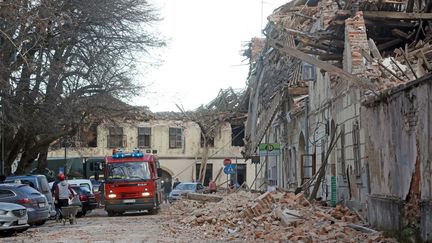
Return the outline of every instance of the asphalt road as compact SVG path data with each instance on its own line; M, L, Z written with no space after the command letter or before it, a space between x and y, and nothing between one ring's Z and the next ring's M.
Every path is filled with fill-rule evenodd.
M103 209L98 209L94 210L88 215L82 218L77 218L77 224L70 225L69 222L65 224L51 220L47 222L42 226L37 227L33 227L22 233L10 237L0 238L0 242L172 242L176 240L169 237L164 231L163 224L170 220L170 217L164 213L163 207L159 215L150 215L145 212L129 213L121 216L113 217L108 217L106 213Z

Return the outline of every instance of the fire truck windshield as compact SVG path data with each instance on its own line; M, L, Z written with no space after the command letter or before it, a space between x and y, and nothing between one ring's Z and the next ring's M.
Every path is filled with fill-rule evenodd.
M107 180L113 180L132 181L150 179L150 173L149 166L147 162L120 162L118 163L109 164L108 167L108 176Z

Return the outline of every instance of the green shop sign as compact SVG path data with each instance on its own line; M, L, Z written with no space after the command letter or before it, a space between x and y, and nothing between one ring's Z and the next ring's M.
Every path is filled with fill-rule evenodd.
M265 156L267 155L272 156L276 156L280 155L280 147L281 147L279 143L261 143L258 148L259 150L259 155L261 156Z

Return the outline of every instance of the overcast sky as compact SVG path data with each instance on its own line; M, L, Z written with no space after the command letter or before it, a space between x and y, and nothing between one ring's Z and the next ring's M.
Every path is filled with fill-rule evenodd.
M152 0L153 4L160 9L160 13L164 19L156 28L168 39L168 47L158 53L163 63L160 67L148 69L142 79L148 86L146 94L134 100L134 105L148 105L152 111L179 111L175 104L181 105L187 110L193 110L202 104L206 104L216 97L220 89L231 87L238 89L245 88L248 69L247 61L242 61L246 58L240 55L243 45L253 37L261 35L261 27L267 23L266 17L276 8L288 1L276 0L267 0L262 4L262 0ZM261 24L261 15L262 11L264 18Z

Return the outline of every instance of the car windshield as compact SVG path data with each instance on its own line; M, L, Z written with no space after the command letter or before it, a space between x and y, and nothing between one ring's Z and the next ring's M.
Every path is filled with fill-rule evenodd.
M147 162L124 162L120 163L116 163L110 164L108 166L108 180L137 180L150 179L150 173L149 166Z
M180 183L181 184L177 185L175 189L178 190L195 190L196 186L196 184Z

